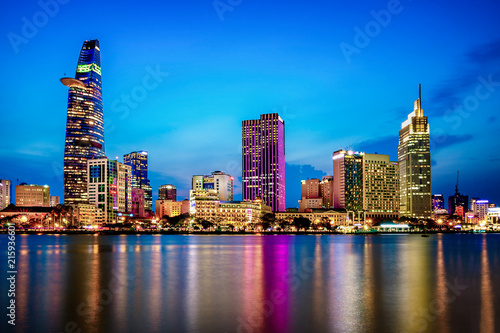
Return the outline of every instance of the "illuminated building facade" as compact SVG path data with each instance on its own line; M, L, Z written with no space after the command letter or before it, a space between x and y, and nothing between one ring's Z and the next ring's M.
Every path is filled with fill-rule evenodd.
M489 201L487 200L482 200L478 198L474 198L470 200L470 210L473 212L474 216L482 220L487 216L489 207Z
M155 204L156 214L156 218L159 219L166 215L170 217L174 217L183 214L190 213L190 201L186 199L182 201L175 201L168 199L162 199L160 200L156 200Z
M60 201L60 200L59 196L50 196L49 200L50 204L51 207L55 207L55 206L59 205Z
M276 112L271 114L261 114L260 119L252 120L246 120L242 122L242 192L243 200L248 200L252 201L260 197L265 204L271 207L273 211L285 211L286 208L285 203L286 194L285 189L285 139L284 122Z
M363 209L366 213L366 217L387 218L399 218L399 170L397 162L390 161L389 155L377 154L368 154L366 153L362 155L363 165L363 172L362 176L363 180Z
M0 210L4 209L5 208L11 204L12 196L12 184L10 180L1 179L0 182Z
M299 212L303 212L309 209L319 209L323 208L328 209L332 207L333 203L333 176L325 176L321 181L318 179L310 179L301 181L301 198L299 201Z
M219 200L224 201L233 201L233 177L227 174L220 171L216 171L211 173L211 175L196 175L192 177L192 190L198 191L199 190L215 190L219 196Z
M98 40L89 40L84 42L79 57L75 78L64 78L60 81L69 88L68 99L66 133L64 157L64 200L66 204L88 202L87 187L87 160L95 158L105 157L102 93L100 50Z
M434 194L436 195L432 195L432 208L433 212L437 210L441 210L444 209L444 198L442 194Z
M139 217L141 218L146 216L145 211L145 204L144 191L143 189L135 188L132 187L131 192L131 211L130 213L135 217Z
M137 151L124 155L124 164L131 167L132 183L132 188L142 189L144 192L144 199L145 209L148 213L152 211L152 188L150 184L150 180L148 178L148 153L145 151Z
M176 186L171 184L167 184L163 185L160 185L158 192L159 196L159 200L168 200L177 201L176 188Z
M334 195L334 208L339 209L345 209L348 211L363 211L363 153L343 150L338 150L333 153Z
M16 186L16 206L23 207L50 207L50 191L49 186L45 185L29 185L24 183Z
M313 223L318 223L327 221L329 223L333 226L348 225L347 215L346 212L341 212L333 210L313 209L308 212L279 212L275 214L276 220L284 220L292 223L294 218L298 218L301 217L309 219Z
M412 218L423 218L427 219L431 217L432 210L431 201L431 162L429 136L430 131L427 117L423 113L421 106L421 90L419 84L419 97L414 104L414 110L409 114L407 119L402 124L399 134L398 156L400 184L400 215Z
M89 202L93 204L104 212L104 218L107 223L115 223L117 218L117 213L131 213L132 196L131 175L131 167L114 160L110 160L106 158L88 160L88 190Z

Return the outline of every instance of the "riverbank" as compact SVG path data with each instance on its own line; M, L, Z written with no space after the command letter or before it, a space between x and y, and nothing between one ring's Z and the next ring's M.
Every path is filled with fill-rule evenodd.
M422 231L418 230L401 232L377 231L371 231L359 230L355 232L349 232L345 233L340 231L322 230L294 231L215 231L197 230L111 230L85 230L63 229L51 229L47 230L33 229L25 230L19 229L15 231L17 235L27 234L44 235L42 234L51 235L104 235L102 236L111 235L315 235L319 234L342 235L369 235L392 234L436 234L440 233L447 234L462 234L485 233L498 233L498 231L484 231L480 232L464 231ZM0 233L6 234L7 230L0 230Z

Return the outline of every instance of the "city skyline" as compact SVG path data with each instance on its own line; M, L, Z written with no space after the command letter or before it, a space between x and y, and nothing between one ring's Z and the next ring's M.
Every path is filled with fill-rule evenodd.
M9 52L2 55L16 70L15 77L8 68L7 74L13 84L6 86L6 94L12 98L2 102L4 110L15 110L4 115L5 122L15 124L22 123L31 135L14 140L15 126L8 127L2 134L3 178L9 180L50 186L52 194L62 196L62 133L64 126L64 90L57 80L74 66L75 54L84 39L98 38L103 45L105 130L107 157L121 156L129 151L146 150L150 155L150 179L154 190L161 184L176 184L179 198L188 197L191 175L220 170L235 176L235 199L241 198L241 171L240 121L276 111L286 121L287 155L287 206L297 207L300 196L300 180L331 174L331 153L341 148L390 155L391 160L397 160L397 131L401 122L411 110L408 106L415 98L415 84L422 83L426 112L431 125L432 193L442 193L446 197L453 194L457 169L461 172L461 193L500 202L496 190L500 182L495 172L500 162L491 153L499 150L497 141L487 138L498 120L494 112L499 101L496 48L499 34L489 29L498 10L484 3L473 5L460 2L450 9L431 6L430 2L401 3L402 11L392 15L391 22L365 45L347 59L340 44L356 45L356 29L376 20L371 12L379 13L387 8L387 2L367 4L355 9L347 5L319 5L334 16L330 24L320 12L317 22L327 33L307 24L312 10L306 8L300 15L297 6L265 5L258 1L252 4L244 4L225 14L223 22L209 3L196 14L181 5L174 11L163 10L170 16L179 15L170 23L162 19L161 33L178 23L181 34L175 38L156 32L142 39L125 25L123 36L97 27L111 9L105 5L96 16L96 26L72 28L67 32L60 30L78 8L75 4L60 5L59 13L27 43L18 45L16 53L9 39L3 40ZM30 18L42 8L33 3L25 8L10 6L5 35L11 32L21 34L23 16ZM283 23L289 29L277 30L267 37L261 28L251 32L262 39L253 38L245 24L259 13L264 13L264 28ZM17 81L40 68L49 73L40 78L36 88L28 81L25 90L31 90L29 100L24 99ZM461 43L440 42L439 38L431 35L432 27L448 27L450 36L460 36ZM198 28L187 28L193 18L208 31L197 38ZM431 26L411 25L424 12ZM290 28L289 22L302 17L298 24L304 28L304 34ZM411 49L418 44L426 51L413 56ZM45 43L57 33L64 37L53 44ZM138 96L128 105L121 96ZM405 41L398 31L405 20ZM202 134L206 140L200 140L201 130L223 128ZM130 16L132 10L127 3L122 11ZM212 36L213 45L202 41L205 36ZM342 11L351 13L350 19L339 17ZM247 43L260 52L248 52ZM144 31L152 26L141 20ZM281 11L286 12L287 20L277 15ZM273 39L280 41L280 48L273 45ZM134 52L128 52L134 38ZM220 149L209 149L216 144Z

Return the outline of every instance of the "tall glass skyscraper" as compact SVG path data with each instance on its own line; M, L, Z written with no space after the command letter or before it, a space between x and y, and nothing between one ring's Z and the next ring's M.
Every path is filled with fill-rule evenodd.
M68 99L66 133L64 159L64 203L77 203L88 202L87 185L87 160L104 157L104 134L101 71L99 40L90 40L84 42L79 56L75 78L62 78L61 82L69 88Z
M132 182L132 188L135 188L144 190L145 210L151 212L152 210L152 188L150 184L150 180L148 178L148 155L147 151L137 151L124 155L124 164L131 166Z
M284 122L277 113L260 115L260 119L243 121L242 126L242 170L243 192L243 200L256 200L258 197L262 199L265 205L271 206L273 211L285 211L286 207L285 196L285 151Z
M414 104L414 110L408 116L407 120L403 122L399 134L398 158L399 164L400 190L400 216L404 216L412 218L430 218L432 213L431 190L431 165L429 134L429 126L427 117L423 115L423 110L421 107L421 88L419 84L419 97Z

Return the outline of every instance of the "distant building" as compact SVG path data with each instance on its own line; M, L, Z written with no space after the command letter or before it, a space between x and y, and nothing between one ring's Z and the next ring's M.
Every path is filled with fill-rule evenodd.
M399 173L398 162L389 161L389 155L377 154L368 154L366 153L362 155L363 167L362 173L363 185L362 193L363 199L363 211L366 212L366 217L373 218L399 218Z
M136 188L132 188L131 191L131 211L130 213L135 217L139 217L141 218L146 216L145 211L145 193L143 189Z
M303 212L309 209L313 209L330 208L333 201L333 176L325 176L321 181L318 179L310 179L301 181L301 198L299 201L299 212Z
M0 210L4 209L5 208L11 204L12 200L12 184L10 180L0 179Z
M398 158L399 166L400 189L399 193L400 197L400 215L411 218L420 218L427 219L431 217L432 210L431 201L431 163L429 135L430 131L427 117L423 115L423 110L421 106L421 91L419 86L419 97L414 104L414 110L409 114L407 119L402 124L399 133Z
M488 210L487 219L487 223L490 224L500 224L500 208L496 207L492 208L489 208Z
M444 209L444 198L442 194L434 194L436 195L432 195L432 208L433 212L437 210L441 210Z
M50 207L54 207L58 205L59 205L60 201L60 200L59 196L50 196L49 203L50 201Z
M93 204L83 203L79 203L75 204L70 204L73 209L72 218L71 224L75 226L81 227L90 226L99 226L106 222L106 217L104 211Z
M233 177L227 174L220 171L215 171L208 175L196 175L192 177L192 190L196 191L203 190L215 190L218 194L221 201L233 201Z
M25 183L16 186L16 206L21 207L50 207L50 191L49 186L45 185L29 185Z
M487 200L482 200L478 198L474 198L470 200L470 209L475 217L476 217L480 220L482 220L487 216L489 207L489 201Z
M164 216L174 217L183 214L189 213L190 209L190 203L188 199L181 201L175 201L166 199L164 200L156 200L155 204L156 212L156 219L160 219Z
M108 223L117 223L117 213L130 213L132 201L131 198L132 193L131 180L131 167L115 160L111 160L106 158L88 160L88 190L89 202L93 204L104 212L105 221Z
M469 210L469 197L466 195L461 195L459 191L457 186L455 190L455 194L453 196L449 196L448 201L448 209L449 215L457 215L464 218L464 214Z
M148 213L152 211L152 188L150 184L150 180L148 178L148 151L136 151L128 154L124 155L124 164L131 167L131 180L132 188L136 188L144 190L145 205L145 209Z
M341 212L333 210L327 210L321 209L317 210L313 208L311 211L305 212L288 212L290 211L276 213L276 220L284 220L289 222L293 222L293 219L301 217L309 219L312 223L316 223L325 222L329 223L333 226L348 225L349 223L346 212Z
M319 183L320 187L320 195L323 199L323 206L328 209L333 208L334 204L333 200L334 196L334 187L333 176L332 176L326 175L328 176L323 176L322 181Z
M161 185L158 192L159 196L159 200L168 200L177 201L176 188L176 186L171 184L167 184L165 185Z
M339 209L345 209L349 211L363 211L363 153L343 150L338 150L333 153L334 194L334 208Z
M285 137L284 122L276 112L271 114L261 114L260 119L250 120L246 120L242 122L242 192L243 200L251 201L261 198L265 204L271 207L274 212L286 210L285 202L286 198L285 189Z

